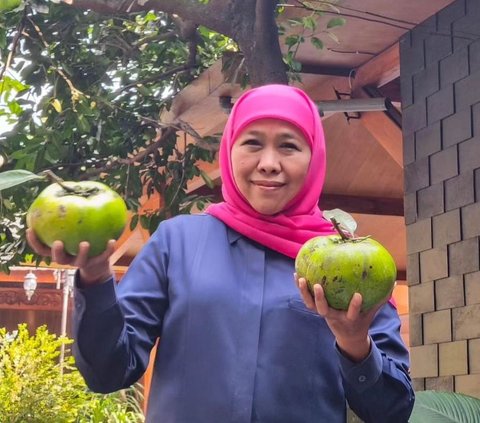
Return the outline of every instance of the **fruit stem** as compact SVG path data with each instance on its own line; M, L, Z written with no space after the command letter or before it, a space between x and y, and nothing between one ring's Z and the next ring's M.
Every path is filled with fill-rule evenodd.
M54 182L60 185L65 191L73 193L77 193L75 189L64 184L64 180L58 176L53 172L50 170L46 170L42 172L50 181Z
M340 225L335 218L332 218L330 219L335 229L341 237L342 241L346 241L350 239L348 236L346 236L342 229L341 230Z

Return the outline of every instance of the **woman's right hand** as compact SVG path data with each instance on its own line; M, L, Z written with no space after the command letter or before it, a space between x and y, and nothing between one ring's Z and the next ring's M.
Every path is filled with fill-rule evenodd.
M73 256L65 252L63 242L58 240L53 243L51 248L42 243L38 238L32 229L28 228L26 232L27 241L34 251L41 256L47 257L51 257L53 261L61 265L75 266L79 269L80 282L83 286L97 284L101 283L113 276L113 270L110 264L109 258L114 253L115 240L110 240L105 251L100 255L93 257L88 257L88 251L90 247L89 242L81 242L79 245L79 251L77 255Z

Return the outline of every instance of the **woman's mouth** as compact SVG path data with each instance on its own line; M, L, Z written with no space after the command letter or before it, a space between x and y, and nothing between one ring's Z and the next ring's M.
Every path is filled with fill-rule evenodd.
M281 182L276 181L260 180L256 180L251 182L258 187L265 190L275 190L280 188L284 186L286 184Z

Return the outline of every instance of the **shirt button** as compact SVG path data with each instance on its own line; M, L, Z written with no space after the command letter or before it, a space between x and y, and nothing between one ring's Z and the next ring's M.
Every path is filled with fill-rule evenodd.
M361 375L358 377L358 381L361 383L364 383L366 380L367 379L365 375Z

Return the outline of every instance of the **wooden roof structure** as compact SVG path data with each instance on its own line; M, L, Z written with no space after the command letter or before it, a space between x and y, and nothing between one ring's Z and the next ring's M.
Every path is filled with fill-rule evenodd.
M369 234L386 246L396 260L399 280L406 280L406 239L403 206L403 163L401 111L399 41L402 35L452 2L452 0L432 0L421 2L414 0L366 0L362 1L344 0L337 5L346 20L346 25L335 29L338 43L321 32L332 15L328 14L318 20L318 35L324 42L324 48L320 51L308 42L301 45L297 58L302 64L301 82L296 84L306 90L316 102L341 99L386 98L388 107L385 111L324 114L323 121L327 146L327 174L320 204L321 209L340 208L353 214L358 224L358 234ZM243 90L230 74L222 73L222 62L218 61L176 97L170 111L161 117L162 122L185 121L201 135L221 134L228 115L224 107L225 102L234 102ZM127 265L143 244L147 235L140 228L131 233L123 235L113 262ZM211 178L220 186L218 164L204 166ZM190 190L199 192L205 189L203 180L199 179L191 182ZM285 19L299 16L299 8L286 6ZM151 198L145 205L148 209L157 206L159 199ZM221 198L219 187L216 195Z

